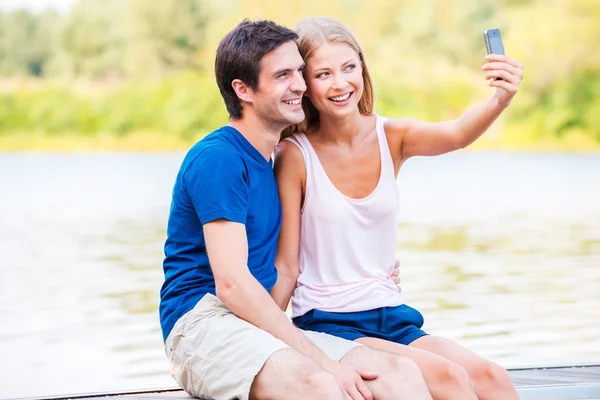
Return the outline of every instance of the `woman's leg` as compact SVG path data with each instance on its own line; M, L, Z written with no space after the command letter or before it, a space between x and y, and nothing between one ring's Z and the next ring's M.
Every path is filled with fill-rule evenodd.
M445 358L427 351L376 338L363 337L355 340L355 341L375 349L381 350L406 357L414 361L418 366L422 373L428 388L434 400L478 400L469 381L468 375L465 369Z
M470 350L463 347L447 339L430 335L414 340L409 346L414 349L419 349L434 353L447 359L463 367L467 372L476 394L480 400L518 400L518 395L506 370L501 366L483 358Z

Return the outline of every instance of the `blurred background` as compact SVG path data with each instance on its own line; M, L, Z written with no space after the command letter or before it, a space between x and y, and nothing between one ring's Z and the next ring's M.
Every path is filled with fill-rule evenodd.
M525 63L526 77L510 108L479 141L467 150L435 158L419 158L409 161L399 174L401 210L397 246L406 301L424 312L426 330L452 339L506 366L600 362L600 2L596 0L369 0L291 1L255 0L0 0L0 377L0 398L169 387L174 386L163 351L157 311L162 274L163 246L172 185L186 149L211 130L227 123L227 115L213 77L214 50L221 37L243 18L269 18L293 28L303 16L326 15L340 19L354 30L363 45L376 88L377 112L390 117L408 116L430 121L454 118L492 94L480 69L486 53L482 32L486 29L500 27L507 54Z

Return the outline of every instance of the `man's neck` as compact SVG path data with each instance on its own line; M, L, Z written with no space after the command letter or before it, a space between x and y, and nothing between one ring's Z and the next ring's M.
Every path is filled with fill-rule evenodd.
M275 129L264 124L264 122L252 114L249 113L240 119L231 119L229 125L236 129L249 141L252 146L256 148L267 161L269 160L275 148L279 142L281 133L284 127L280 129Z

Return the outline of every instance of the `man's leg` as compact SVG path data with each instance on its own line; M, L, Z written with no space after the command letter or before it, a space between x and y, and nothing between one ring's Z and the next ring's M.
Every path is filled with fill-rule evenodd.
M307 357L289 348L285 343L266 332L235 316L222 302L212 295L206 295L196 306L176 323L165 343L167 356L171 364L171 373L174 378L185 391L195 397L218 400L241 399L271 399L275 398L298 399L344 399L344 395L335 378Z
M435 336L424 336L411 343L410 346L432 352L448 359L453 362L462 366L467 371L476 394L480 400L518 400L518 395L506 370L502 367L451 341L451 340Z
M313 360L291 349L283 349L276 352L270 357L254 380L250 390L250 400L271 399L278 399L303 400L307 399L326 400L330 399L337 400L343 400L347 398L339 385L335 376L324 370Z
M341 360L341 362L352 364L378 373L378 378L374 380L365 382L371 391L376 400L431 400L432 398L425 383L423 376L416 363L407 358L390 353L369 348L366 345L351 349Z

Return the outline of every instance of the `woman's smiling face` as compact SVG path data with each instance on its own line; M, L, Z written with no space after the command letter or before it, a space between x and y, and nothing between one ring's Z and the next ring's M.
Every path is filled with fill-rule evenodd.
M357 111L359 101L362 95L364 86L361 63L358 55L354 49L343 43L327 43L317 48L307 61L304 75L308 90L306 94L322 116L327 115L334 117L345 117Z

